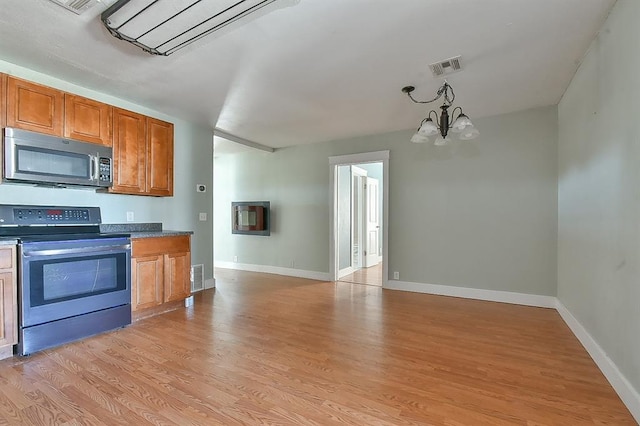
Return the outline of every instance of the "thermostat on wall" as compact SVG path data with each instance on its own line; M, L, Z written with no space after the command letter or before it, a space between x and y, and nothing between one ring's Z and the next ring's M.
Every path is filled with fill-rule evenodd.
M206 185L204 184L197 184L196 187L196 191L199 192L206 192Z

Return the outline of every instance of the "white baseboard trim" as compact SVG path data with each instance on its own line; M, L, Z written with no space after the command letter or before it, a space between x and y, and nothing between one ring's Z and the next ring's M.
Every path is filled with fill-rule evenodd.
M528 294L504 291L480 289L453 286L406 282L394 280L389 280L386 288L390 289L431 294L464 298L507 303L546 308L555 308L557 299L552 296L548 296Z
M338 279L339 279L347 275L352 274L356 270L351 266L348 267L338 271Z
M640 423L640 394L623 375L615 364L587 331L571 313L556 297L526 294L511 292L418 283L389 280L386 288L390 289L432 294L490 301L556 309L562 318L592 358L638 423Z
M209 278L211 279L206 279L204 285L204 289L208 289L215 288L215 278Z
M606 353L582 325L564 305L556 298L556 309L562 318L592 358L619 396L637 422L640 423L640 394L624 376L615 364Z
M215 267L253 272L267 273L288 276L324 281L329 281L330 279L329 273L325 273L321 272L304 270L266 265L260 265L231 262L221 261L215 261L214 264Z

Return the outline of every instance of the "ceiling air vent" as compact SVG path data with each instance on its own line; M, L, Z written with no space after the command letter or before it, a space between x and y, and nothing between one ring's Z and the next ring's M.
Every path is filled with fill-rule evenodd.
M435 77L439 77L457 72L461 70L461 61L460 63L461 56L459 55L445 60L430 64L429 66L432 72Z
M99 2L99 0L49 0L54 3L59 5L79 15L83 13Z

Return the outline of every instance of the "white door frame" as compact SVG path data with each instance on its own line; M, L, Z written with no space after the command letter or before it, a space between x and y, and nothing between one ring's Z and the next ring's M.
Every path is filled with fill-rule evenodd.
M337 223L338 219L337 180L337 174L338 166L343 165L356 165L360 163L368 163L381 162L383 166L383 263L382 288L387 287L388 279L388 268L389 264L388 255L388 232L389 228L388 224L389 208L389 164L390 150L383 151L369 152L329 157L330 175L330 258L329 273L331 281L336 281L338 278L337 264L338 266L338 237L337 232L338 228Z

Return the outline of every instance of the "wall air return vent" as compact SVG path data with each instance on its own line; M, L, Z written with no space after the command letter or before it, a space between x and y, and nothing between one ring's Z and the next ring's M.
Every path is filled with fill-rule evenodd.
M196 292L204 289L204 264L198 264L196 265L192 265L191 270L191 291Z
M434 77L439 77L461 71L461 56L459 55L457 56L430 64L429 66Z
M79 15L85 12L93 6L99 2L99 0L49 0L54 3L59 5Z

